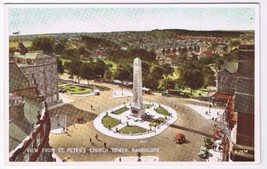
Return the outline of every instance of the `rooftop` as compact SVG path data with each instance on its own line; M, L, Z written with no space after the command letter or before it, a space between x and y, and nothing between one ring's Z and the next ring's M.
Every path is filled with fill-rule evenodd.
M30 87L29 81L26 78L23 74L19 69L15 63L10 63L9 66L9 90L10 92L20 90L26 89Z
M227 62L222 65L221 66L220 70L223 71L225 69L231 73L235 73L237 71L238 67L238 63L236 62Z

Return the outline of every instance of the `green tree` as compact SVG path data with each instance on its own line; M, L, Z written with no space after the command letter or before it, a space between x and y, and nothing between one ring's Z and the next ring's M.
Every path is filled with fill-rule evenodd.
M35 37L32 42L32 50L41 50L46 54L52 54L54 51L54 47L55 41L52 37L46 36L37 36L39 37Z
M157 89L159 85L159 82L162 78L163 80L164 69L161 67L157 65L152 65L150 69L150 73L148 75L146 79L143 79L143 82L145 86L153 89Z
M167 75L172 75L174 71L174 68L172 67L168 64L164 64L163 66L164 74Z
M65 58L72 59L80 59L80 56L77 49L73 48L66 48L68 49L64 49L62 52L62 56Z
M93 71L97 78L103 78L106 70L108 69L104 61L103 60L99 60L99 58L95 63L94 61L93 67Z
M57 69L59 74L63 74L64 72L63 63L62 65L62 60L58 59L57 60Z
M82 64L83 63L79 60L75 60L77 59L73 60L72 60L68 66L69 73L74 76L75 74L79 83L80 80L80 68Z
M117 71L116 71L115 75L115 79L117 79L121 81L132 81L133 77L133 73L132 68L130 65L118 65Z
M82 79L86 79L87 81L88 86L89 84L89 80L93 80L95 77L95 73L93 71L92 64L90 63L82 63L80 67L80 76Z
M55 53L58 54L62 54L62 53L65 48L67 41L67 39L62 39L64 40L60 40L55 43Z
M181 72L181 77L179 78L184 81L185 85L191 89L191 96L192 94L192 90L195 90L200 88L203 87L204 81L203 75L202 72L196 69L187 69L183 72Z
M165 78L160 80L159 84L159 88L163 90L175 89L176 84L175 81L168 77Z
M114 73L110 70L109 69L105 71L105 76L104 74L105 79L111 81L114 77Z

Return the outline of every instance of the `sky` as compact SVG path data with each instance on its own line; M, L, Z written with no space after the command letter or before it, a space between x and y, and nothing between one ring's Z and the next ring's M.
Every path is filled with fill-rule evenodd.
M165 5L133 6L92 6L60 7L53 8L47 6L43 7L29 7L25 6L13 7L8 7L8 30L9 34L19 31L23 34L63 33L72 32L103 32L126 31L147 31L157 29L177 29L200 30L255 30L255 8L252 6L215 6L210 7L206 4L205 6L201 5L181 6L183 5Z

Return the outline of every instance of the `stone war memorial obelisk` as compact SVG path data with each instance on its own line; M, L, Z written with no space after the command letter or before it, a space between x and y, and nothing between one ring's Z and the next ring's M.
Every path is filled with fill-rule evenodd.
M143 106L142 91L142 74L141 61L139 58L135 58L134 60L133 67L133 102L131 106L131 110L132 112L131 114L132 116L140 118L145 115L145 111Z

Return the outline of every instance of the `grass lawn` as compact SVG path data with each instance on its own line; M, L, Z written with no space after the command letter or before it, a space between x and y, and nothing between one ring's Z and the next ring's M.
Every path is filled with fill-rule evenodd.
M195 97L199 97L199 94L203 95L208 94L208 90L206 89L200 89L196 90L192 90L192 96ZM191 93L191 92L190 88L186 88L180 91L183 91L181 92Z
M119 130L119 132L128 134L132 133L131 134L141 133L145 133L147 130L141 127L137 126L127 126L123 127L123 128Z
M87 87L83 87L75 85L65 84L60 82L59 84L59 88L67 91L65 92L68 94L84 94L89 93L93 90L91 88Z
M152 105L150 104L145 104L144 107L146 109L148 109L152 107Z
M26 46L24 47L28 47L28 48L32 46L32 41L28 40L27 41L23 41L23 44ZM18 43L19 42L14 42L16 41L12 42L9 42L9 47L12 48L16 48Z
M113 73L116 72L117 68L117 63L115 63L109 60L102 60L106 63L104 64L111 64L112 66L110 69Z
M118 115L125 112L126 111L130 109L126 107L123 107L111 113Z
M158 126L162 123L165 122L165 119L161 117L159 117L159 118L149 124L149 126L153 126L154 127Z
M119 123L120 125L120 121L119 120L114 118L110 116L104 116L102 120L102 124L105 126L103 127L110 128L108 127L112 128L118 125Z
M158 109L157 107L155 111L159 114L160 114L168 116L169 114L167 110L162 107L158 107Z

